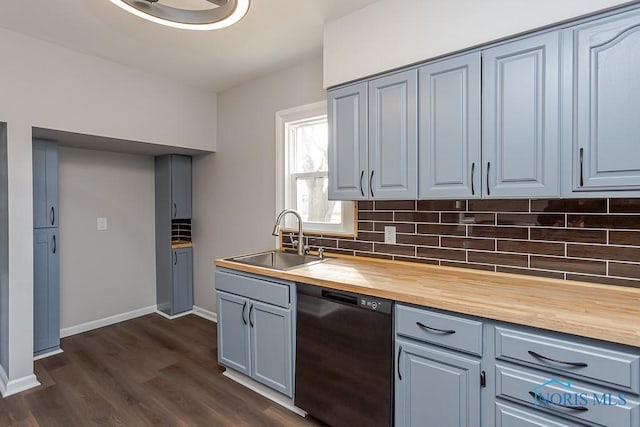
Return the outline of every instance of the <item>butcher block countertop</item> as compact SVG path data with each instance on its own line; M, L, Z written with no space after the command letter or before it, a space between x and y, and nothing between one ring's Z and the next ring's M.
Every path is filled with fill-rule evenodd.
M332 255L329 261L287 271L280 271L238 263L224 259L215 260L215 265L241 271L390 299L397 301L540 328L640 347L640 289L620 286L604 285L450 267L442 267L415 263Z
M172 244L172 249L190 248L194 246L193 245L192 242L184 241L173 241Z

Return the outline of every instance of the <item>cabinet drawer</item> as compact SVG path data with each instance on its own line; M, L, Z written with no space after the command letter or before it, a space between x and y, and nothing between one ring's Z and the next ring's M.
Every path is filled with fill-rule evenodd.
M400 335L477 355L482 355L482 323L462 318L396 304L396 333Z
M540 334L528 333L506 328L496 327L496 358L513 361L522 361L540 366L560 372L564 375L582 377L604 383L636 393L640 392L640 354L625 353L591 345L586 345L571 339L554 339Z
M496 396L502 398L516 401L527 405L537 411L568 417L576 421L580 420L612 427L634 427L640 425L640 402L628 394L597 386L588 385L563 378L555 377L549 374L524 368L517 368L504 365L496 365Z
M516 408L515 406L497 402L495 406L495 427L539 427L543 426L548 427L579 427L584 424L579 424L557 417L544 415L541 411L535 412L527 410L523 408Z
M290 308L290 285L286 282L279 282L273 281L268 278L260 278L242 274L235 273L227 270L216 269L215 276L215 284L216 290L243 296L255 300L286 308Z

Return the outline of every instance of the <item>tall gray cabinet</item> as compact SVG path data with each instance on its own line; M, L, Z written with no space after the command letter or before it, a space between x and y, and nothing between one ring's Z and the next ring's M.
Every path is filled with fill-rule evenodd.
M60 341L60 294L59 253L60 241L58 225L58 149L57 144L53 141L33 139L33 186L34 250L34 355L42 355L59 349Z
M179 155L156 156L155 163L156 262L157 310L169 316L177 315L191 310L193 305L193 251L190 238L191 214L191 157ZM189 229L187 240L182 233L178 236L173 230Z

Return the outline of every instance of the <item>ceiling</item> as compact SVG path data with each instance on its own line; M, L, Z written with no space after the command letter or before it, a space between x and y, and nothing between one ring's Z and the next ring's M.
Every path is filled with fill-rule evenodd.
M158 25L129 14L114 5L108 0L20 0L22 1L0 1L0 27L15 31L78 51L181 81L192 86L213 91L220 91L269 72L322 53L323 23L343 16L377 0L252 0L249 11L243 20L231 27L214 31L187 31ZM173 5L182 2L189 3L193 0L172 0Z

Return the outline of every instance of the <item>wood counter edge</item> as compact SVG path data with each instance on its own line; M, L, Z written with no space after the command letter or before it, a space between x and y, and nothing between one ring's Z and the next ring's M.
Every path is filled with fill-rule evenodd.
M449 301L440 297L380 288L368 287L309 276L312 266L299 268L287 271L276 270L234 262L227 259L218 259L213 262L217 266L287 280L301 282L334 289L366 294L392 300L500 321L529 326L637 347L640 347L640 317L635 328L614 330L600 325L602 318L595 318L592 323L554 319L544 319L534 305L529 305L530 310L515 314L497 306L491 308L483 307L467 302L462 298L458 301ZM615 294L619 294L621 298L640 298L640 289L615 285L609 285L506 273L490 272L456 267L438 266L401 261L330 254L328 258L336 258L364 268L369 265L405 267L436 273L449 272L453 275L474 276L480 282L484 278L489 282L506 279L516 280L521 284L553 285L565 290L578 292L582 289L600 290Z

